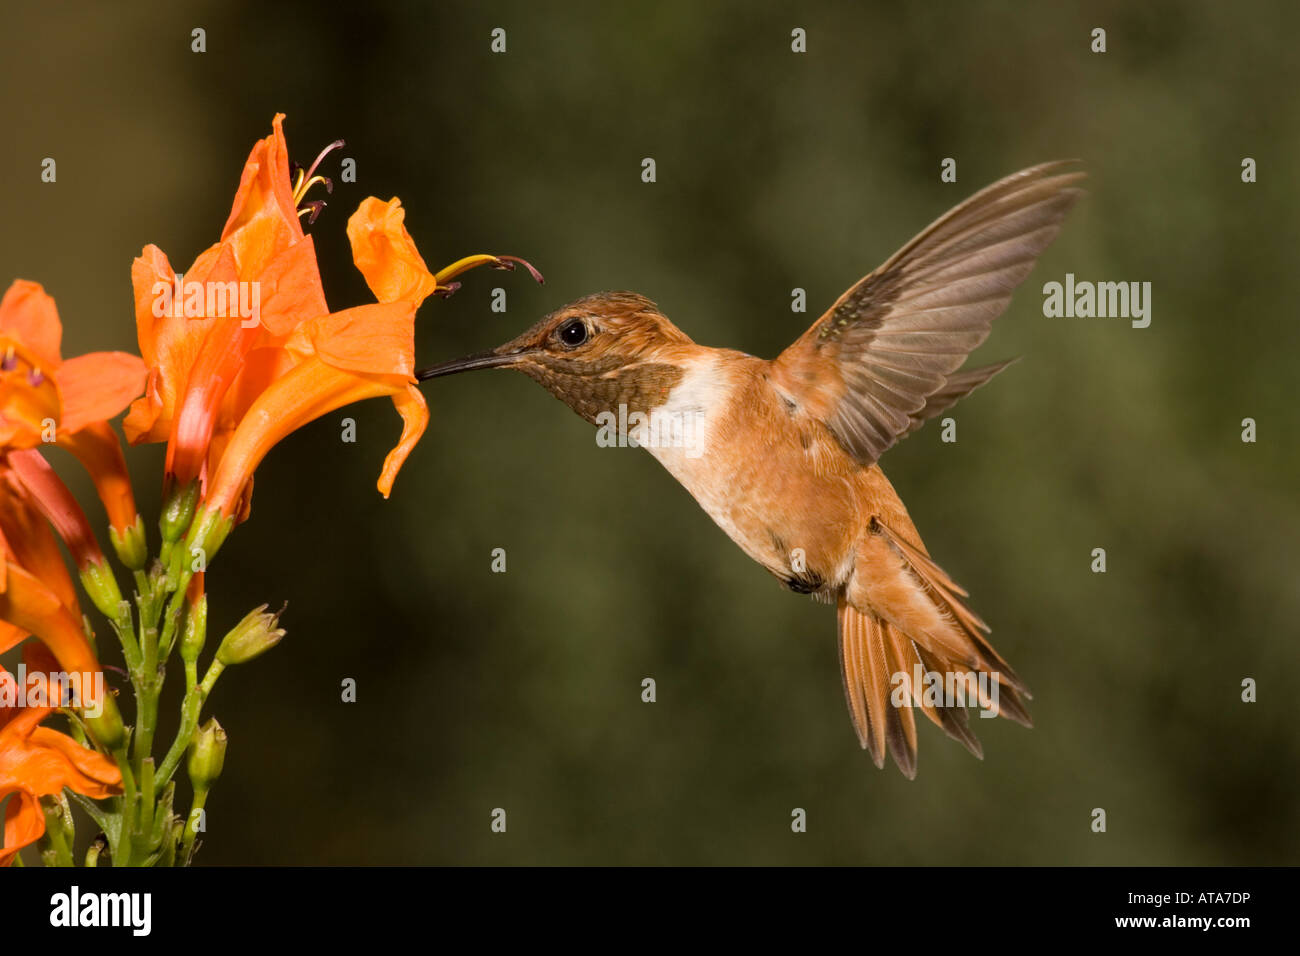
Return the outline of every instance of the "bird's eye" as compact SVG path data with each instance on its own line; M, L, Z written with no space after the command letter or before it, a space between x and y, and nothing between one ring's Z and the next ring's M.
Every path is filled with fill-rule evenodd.
M588 330L586 324L580 319L572 319L558 329L558 338L566 347L574 348L584 343L588 337Z

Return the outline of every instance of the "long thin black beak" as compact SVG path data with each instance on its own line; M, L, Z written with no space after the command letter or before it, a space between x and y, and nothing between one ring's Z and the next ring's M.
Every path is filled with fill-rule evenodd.
M417 371L415 377L420 381L425 381L430 379L472 370L505 366L512 364L520 358L518 352L502 353L489 351L438 364Z

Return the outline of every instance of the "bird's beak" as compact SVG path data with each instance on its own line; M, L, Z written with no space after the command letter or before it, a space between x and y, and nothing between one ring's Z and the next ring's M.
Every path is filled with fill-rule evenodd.
M516 363L523 353L517 350L505 351L499 349L475 354L435 365L417 371L415 376L418 381L425 381L430 379L478 369L504 367Z

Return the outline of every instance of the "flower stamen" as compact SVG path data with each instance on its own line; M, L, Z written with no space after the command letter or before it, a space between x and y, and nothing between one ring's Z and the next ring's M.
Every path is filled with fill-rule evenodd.
M539 285L545 282L543 275L530 263L526 260L519 257L504 255L506 256L497 256L498 263L493 265L493 268L504 269L508 271L513 271L516 264L522 265Z
M318 155L310 167L303 171L299 166L294 184L292 195L295 206L301 205L307 191L317 182L324 182L327 192L332 193L332 183L327 177L314 175L323 158L334 150L345 146L345 140L339 139L326 146Z
M328 205L324 200L315 200L302 206L297 212L300 217L305 214L308 214L307 225L313 224L322 210Z

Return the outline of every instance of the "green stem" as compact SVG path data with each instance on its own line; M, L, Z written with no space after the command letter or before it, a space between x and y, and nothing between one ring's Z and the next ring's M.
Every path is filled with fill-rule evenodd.
M224 668L220 662L214 660L209 667L203 681L190 687L182 704L182 716L181 725L169 750L158 769L157 776L157 786L164 786L170 781L191 742L202 712L202 708ZM187 665L187 684L192 680L190 672L194 670L193 665Z
M132 859L138 862L146 860L153 849L151 843L156 799L154 761L152 757L148 757L142 761L142 770L139 789L139 812L131 827L129 839Z
M131 865L132 853L132 844L130 836L134 828L137 798L135 784L135 779L125 745L115 751L113 755L122 775L123 794L119 799L121 822L121 835L127 839L119 839L117 845L112 847L114 867L123 867Z
M110 624L122 648L124 657L129 671L135 671L140 667L141 652L134 633L134 624L129 604L125 600L122 604L122 612L115 618L110 620Z
M47 819L46 830L38 845L44 866L73 867L70 825L72 821L65 802L60 796L58 806L42 805L41 812L45 814ZM56 823L54 817L58 818Z
M157 651L158 653L157 627L143 627L142 632L143 655L137 679L133 679L137 698L137 723L134 752L138 768L151 755L157 719L159 690Z
M163 619L163 630L159 645L161 659L165 661L173 648L179 623L182 616L183 606L186 596L184 591L178 591L172 595Z
M178 860L184 865L189 865L193 852L193 846L197 833L196 829L199 817L205 805L208 794L208 790L201 790L195 792L191 810L185 826Z

